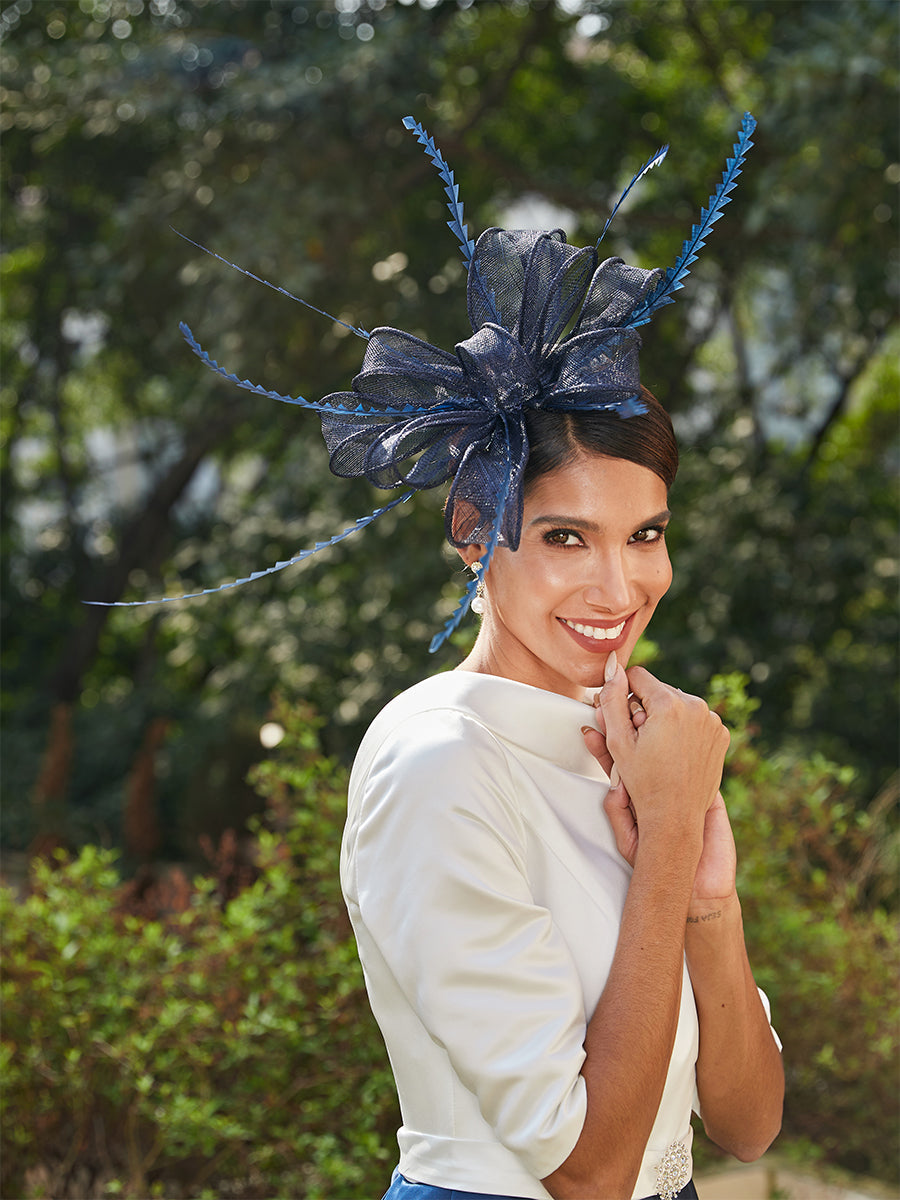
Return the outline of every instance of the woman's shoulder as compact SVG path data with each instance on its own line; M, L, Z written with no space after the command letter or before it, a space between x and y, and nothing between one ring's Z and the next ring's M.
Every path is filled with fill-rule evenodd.
M395 696L380 712L373 723L373 727L381 723L401 721L408 716L438 710L451 710L477 713L479 696L491 687L491 683L497 681L494 677L458 670L449 670L424 679Z
M461 814L477 812L494 825L509 826L514 833L519 829L516 789L512 786L509 754L506 746L467 700L472 690L472 677L452 672L423 681L392 700L369 727L357 754L350 777L345 849L354 843L358 827L365 819L370 838L376 828L393 828L398 821L408 835L413 828L429 838L447 837Z
M354 774L366 773L376 758L389 758L394 765L411 759L420 764L424 756L439 770L440 763L461 753L470 755L470 762L512 757L529 761L537 757L589 774L594 764L584 747L580 730L585 721L583 703L505 677L454 669L428 678L399 694L378 714L364 737L355 761Z
M365 734L357 755L355 770L387 750L393 757L411 755L419 758L426 747L433 752L436 746L452 749L454 745L469 742L481 732L490 740L490 719L479 702L479 694L485 692L484 682L488 677L460 671L448 671L420 681L391 700L376 717Z
M472 717L486 726L504 732L513 724L541 724L547 720L571 720L573 714L583 713L583 705L579 702L534 686L501 676L460 669L443 672L420 681L391 700L373 721L373 729L385 723L396 723L411 715L433 711L453 710Z

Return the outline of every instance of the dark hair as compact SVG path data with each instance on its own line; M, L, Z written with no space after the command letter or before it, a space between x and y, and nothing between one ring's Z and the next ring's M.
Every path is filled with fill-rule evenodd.
M642 386L640 399L646 410L643 414L625 417L609 411L582 411L575 413L563 413L537 409L529 409L524 416L530 448L523 482L525 492L540 477L570 463L580 451L626 460L649 469L662 479L668 490L674 481L678 466L678 450L670 417L649 390Z

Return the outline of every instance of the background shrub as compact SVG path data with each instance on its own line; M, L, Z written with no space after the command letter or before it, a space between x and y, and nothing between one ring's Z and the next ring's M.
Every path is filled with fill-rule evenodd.
M896 986L900 962L895 895L898 881L897 778L891 780L865 812L858 808L855 770L834 765L817 754L807 758L792 750L766 755L755 740L752 719L759 702L747 696L745 678L734 674L713 679L710 698L733 732L724 792L738 843L738 875L747 944L757 979L771 999L774 1024L783 1040L786 1083L784 1126L779 1145L797 1148L806 1160L820 1160L896 1183L899 1143L896 1074L900 1051L900 1006Z
M346 797L344 772L317 753L316 729L307 711L277 710L287 730L279 762L259 766L254 782L269 802L269 828L256 828L253 879L234 894L234 854L220 853L218 877L170 881L139 898L137 908L170 908L151 918L135 915L135 888L122 886L112 852L87 846L74 861L34 862L28 897L19 902L7 888L0 892L5 932L3 998L3 1196L264 1197L372 1196L386 1185L392 1166L395 1096L380 1037L368 1011L353 939L338 888L338 847Z
M4 1109L1 1194L31 1198L110 1197L365 1198L381 1195L395 1160L396 1098L381 1039L370 1015L338 881L338 850L345 809L346 772L318 750L318 723L308 710L279 703L273 716L287 731L275 757L253 769L252 781L269 808L249 851L232 836L214 854L213 872L190 883L176 873L161 881L122 884L112 852L87 845L75 860L35 861L26 898L0 889L4 941L2 1074ZM897 1145L896 1097L898 937L889 913L895 899L897 837L887 828L891 794L885 791L867 814L853 805L853 773L815 757L763 756L753 740L752 702L740 675L714 679L710 696L734 732L726 794L739 845L741 892L750 954L784 1042L788 1087L782 1143L828 1162L893 1180ZM698 1143L701 1164L713 1152Z

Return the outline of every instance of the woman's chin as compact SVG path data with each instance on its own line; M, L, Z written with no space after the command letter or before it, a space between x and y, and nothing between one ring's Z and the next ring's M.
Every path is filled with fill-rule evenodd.
M573 681L579 686L588 690L597 691L602 687L605 681L605 672L609 654L592 656L592 661L579 666L573 677ZM630 657L634 649L634 645L626 645L615 651L618 663L624 667L628 666Z

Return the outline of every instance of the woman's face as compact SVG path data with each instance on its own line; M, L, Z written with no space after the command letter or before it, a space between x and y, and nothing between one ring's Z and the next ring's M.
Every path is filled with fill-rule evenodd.
M486 605L478 642L465 666L581 699L584 690L601 686L608 653L613 650L624 666L671 581L672 573L664 536L669 517L666 486L653 471L625 460L582 453L571 463L537 479L526 494L519 550L497 549L485 579ZM467 547L466 562L475 561L483 548Z

